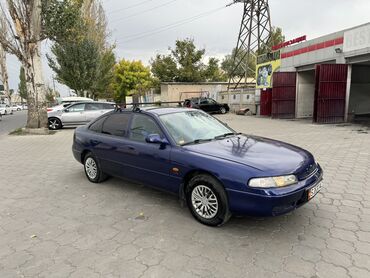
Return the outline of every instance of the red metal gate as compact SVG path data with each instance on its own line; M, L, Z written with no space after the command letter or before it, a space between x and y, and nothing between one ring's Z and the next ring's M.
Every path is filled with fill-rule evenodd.
M272 117L277 118L288 119L295 118L296 94L296 72L277 72L273 74L272 104Z
M345 121L345 110L346 96L347 84L348 66L344 64L324 64L316 66L316 81L315 96L314 117L314 121L318 123L340 123Z
M261 90L260 109L260 115L263 116L271 116L272 104L272 89L268 89L264 90Z

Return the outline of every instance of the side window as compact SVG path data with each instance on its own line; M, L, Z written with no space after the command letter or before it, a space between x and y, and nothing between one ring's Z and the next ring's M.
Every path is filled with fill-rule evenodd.
M201 99L200 104L203 105L208 104L208 99Z
M83 112L85 109L85 104L75 104L77 105L70 106L68 109L69 112Z
M104 110L111 110L115 108L115 105L113 104L105 103L101 103L103 104L99 104L101 105L101 109Z
M116 113L118 114L113 114L107 118L103 125L102 132L102 133L111 135L120 136L125 136L128 126L130 118L130 114L128 113Z
M102 127L104 122L107 118L108 117L103 117L97 120L93 123L90 125L89 129L95 132L100 133L102 132Z
M102 104L96 103L89 103L85 105L85 110L90 111L92 111L101 110L101 109L100 105Z
M213 99L209 99L209 103L212 104L216 104L217 102Z
M132 140L140 142L146 142L145 140L146 136L150 135L151 134L157 134L161 136L161 138L165 138L162 132L158 126L153 119L147 116L139 114L134 114L131 125L129 138Z

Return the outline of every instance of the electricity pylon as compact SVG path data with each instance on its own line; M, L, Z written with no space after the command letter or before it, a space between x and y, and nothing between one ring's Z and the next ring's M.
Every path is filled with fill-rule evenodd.
M271 34L271 21L268 0L235 0L230 5L238 3L244 3L244 10L239 33L237 44L233 58L233 65L229 80L228 89L231 90L236 89L239 87L247 87L248 77L255 77L255 69L250 66L251 62L256 60L258 51L262 46L267 44ZM244 74L240 75L240 66L243 70Z

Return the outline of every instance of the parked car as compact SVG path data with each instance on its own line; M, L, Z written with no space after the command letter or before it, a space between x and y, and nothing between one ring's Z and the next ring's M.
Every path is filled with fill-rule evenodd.
M295 146L270 139L238 133L212 116L199 110L180 108L146 108L111 112L100 117L91 123L75 130L72 149L75 159L84 165L84 170L88 180L94 183L103 182L109 175L136 181L180 196L187 204L194 218L205 225L218 226L226 223L232 214L242 215L271 216L279 215L292 211L308 202L319 192L322 186L323 171L310 152Z
M62 110L48 112L48 121L49 129L54 130L60 129L64 126L70 126L83 125L108 112L114 110L116 104L113 103L99 102L83 102L81 103L77 103L70 105Z
M221 104L215 101L214 99L210 98L192 98L184 101L184 106L189 108L193 108L202 110L208 113L217 113L226 114L230 109L228 105L229 104Z
M23 111L24 110L28 110L28 106L25 104L23 105L22 106Z
M47 108L47 112L53 112L60 111L64 109L74 103L64 103L53 107Z
M19 105L13 104L12 106L12 110L15 111L21 111L23 109L21 105Z
M13 114L13 110L12 109L9 105L5 104L0 104L0 112L2 115Z

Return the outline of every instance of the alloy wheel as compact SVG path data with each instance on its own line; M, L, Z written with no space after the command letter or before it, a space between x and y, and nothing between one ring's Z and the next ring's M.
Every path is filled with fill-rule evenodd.
M85 163L85 167L86 173L90 179L94 180L97 176L98 170L97 171L97 166L95 160L92 158L90 157L86 159Z
M226 109L223 107L222 106L220 110L221 114L225 114L226 113Z
M216 196L212 190L208 187L203 185L197 185L193 190L191 196L191 201L194 209L197 214L202 217L206 219L211 219L215 217L217 215L219 207L218 201Z
M56 130L60 128L60 123L58 119L49 119L49 128L53 130Z

